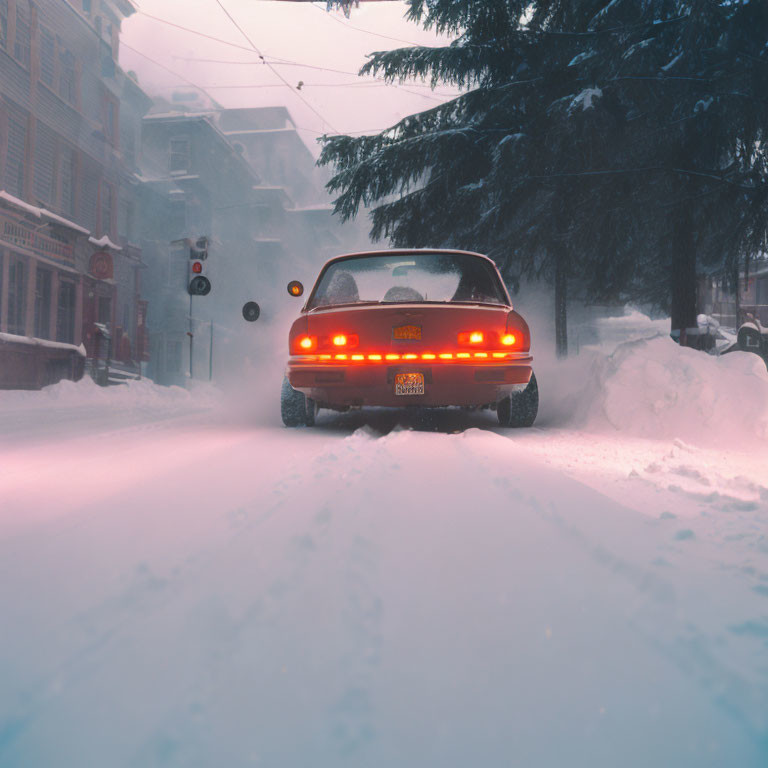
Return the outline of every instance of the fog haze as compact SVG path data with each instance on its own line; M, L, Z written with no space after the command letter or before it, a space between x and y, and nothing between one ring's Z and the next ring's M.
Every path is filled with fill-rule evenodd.
M124 21L120 59L122 67L137 74L140 84L155 95L170 96L174 90L201 90L225 107L286 105L293 116L307 145L317 155L316 138L324 132L371 132L385 128L413 112L424 110L455 95L455 90L442 85L434 91L422 82L390 87L379 81L354 76L371 52L405 46L409 44L436 45L445 40L405 20L406 4L401 2L362 4L347 21L340 12L326 13L325 4L242 0L229 0L224 6L277 71L294 87L289 89L259 56L214 0L143 0L139 13ZM217 42L152 19L151 15L227 42ZM308 66L277 62L278 58ZM294 88L304 82L300 95ZM351 74L327 71L337 69Z

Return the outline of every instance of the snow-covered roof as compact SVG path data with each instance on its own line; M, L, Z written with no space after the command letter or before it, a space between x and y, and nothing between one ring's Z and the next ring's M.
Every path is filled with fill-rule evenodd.
M84 357L86 356L86 350L83 344L76 346L71 344L32 337L18 335L4 332L0 332L0 341L23 344L34 346L39 346L54 349L60 349L74 351Z
M90 230L82 227L52 212L42 209L41 212L43 216L48 218L54 222L78 232L84 235L90 235Z
M90 236L88 242L100 248L108 248L112 250L118 251L122 251L122 247L119 246L113 243L107 235L105 235L98 239Z
M58 225L63 226L85 235L89 235L90 231L65 218L46 209L32 205L12 195L4 190L0 190L0 200L4 201L5 203L39 219L45 218Z

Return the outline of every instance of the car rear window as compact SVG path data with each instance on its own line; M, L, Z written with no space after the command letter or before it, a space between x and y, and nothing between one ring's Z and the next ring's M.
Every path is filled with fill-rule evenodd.
M309 309L321 307L363 303L476 303L507 304L507 299L495 268L485 259L468 254L419 253L400 255L377 255L355 257L332 263L321 274L308 304Z

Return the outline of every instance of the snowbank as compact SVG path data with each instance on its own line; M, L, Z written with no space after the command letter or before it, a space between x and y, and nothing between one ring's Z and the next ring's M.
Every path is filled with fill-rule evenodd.
M121 386L101 387L87 376L78 382L65 380L37 391L11 390L0 390L0 413L24 411L45 411L52 408L78 409L82 408L112 410L161 410L186 408L191 405L209 407L216 401L217 390L207 385L198 385L192 392L177 386L168 387L160 386L149 380L130 381Z
M654 320L636 309L628 308L623 316L598 319L589 331L596 344L581 347L580 353L558 361L548 343L534 348L534 363L540 390L541 402L537 428L578 428L589 432L647 439L675 440L733 450L768 449L768 372L762 358L750 353L732 352L718 357L677 345L669 336L669 320L665 318Z
M579 382L571 389L572 423L585 428L616 431L629 435L647 438L677 438L691 442L736 447L768 440L768 373L764 361L754 354L734 352L717 358L679 345L666 336L621 343L611 355L592 349L570 369L582 367L581 376L565 376L566 380Z

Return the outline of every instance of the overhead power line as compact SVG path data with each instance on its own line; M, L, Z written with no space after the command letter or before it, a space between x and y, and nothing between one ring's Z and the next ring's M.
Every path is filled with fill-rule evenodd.
M292 91L296 94L309 109L327 125L332 129L335 134L340 132L305 98L299 92L294 90L290 83L275 69L273 65L266 60L261 52L245 31L230 13L224 5L222 0L216 0L216 2L232 23L239 31L256 53L262 58L273 73Z
M189 85L206 95L212 102L216 103L214 97L207 91L205 87L198 84L164 65L153 58L126 43L121 42L121 45L137 54L158 67L175 76ZM325 132L316 129L298 125L294 123L294 128L298 131L302 131L312 133L316 135L321 135ZM379 128L372 128L356 131L349 131L345 134L349 135L365 133L378 133L385 129ZM203 111L207 113L221 112L226 111L227 107L216 107L214 108L207 108ZM265 87L285 87L281 84L274 85Z
M207 63L254 65L258 64L267 65L280 65L293 66L348 75L356 77L368 77L377 81L386 82L384 78L371 75L361 75L352 71L341 70L298 62L269 54L265 54L254 48L240 45L175 23L163 18L152 15L140 10L141 15L179 30L235 48L259 55L260 62L251 62L231 61L212 59L183 59ZM407 86L397 83L387 83L388 86L397 88L409 92L408 88L426 88L433 89L428 85L411 83ZM453 95L439 94L433 91L437 97L452 98ZM436 101L441 99L435 97Z
M396 42L403 43L410 46L417 47L422 47L421 44L394 37L356 26L348 22L345 23L334 15L327 13L330 18L337 23L348 29ZM322 13L326 13L320 6L316 5L312 1L311 5Z
M169 73L177 77L202 93L213 102L216 103L216 101L212 95L206 91L204 87L199 85L177 72L171 69L139 50L122 41L121 41L120 45L130 50Z

